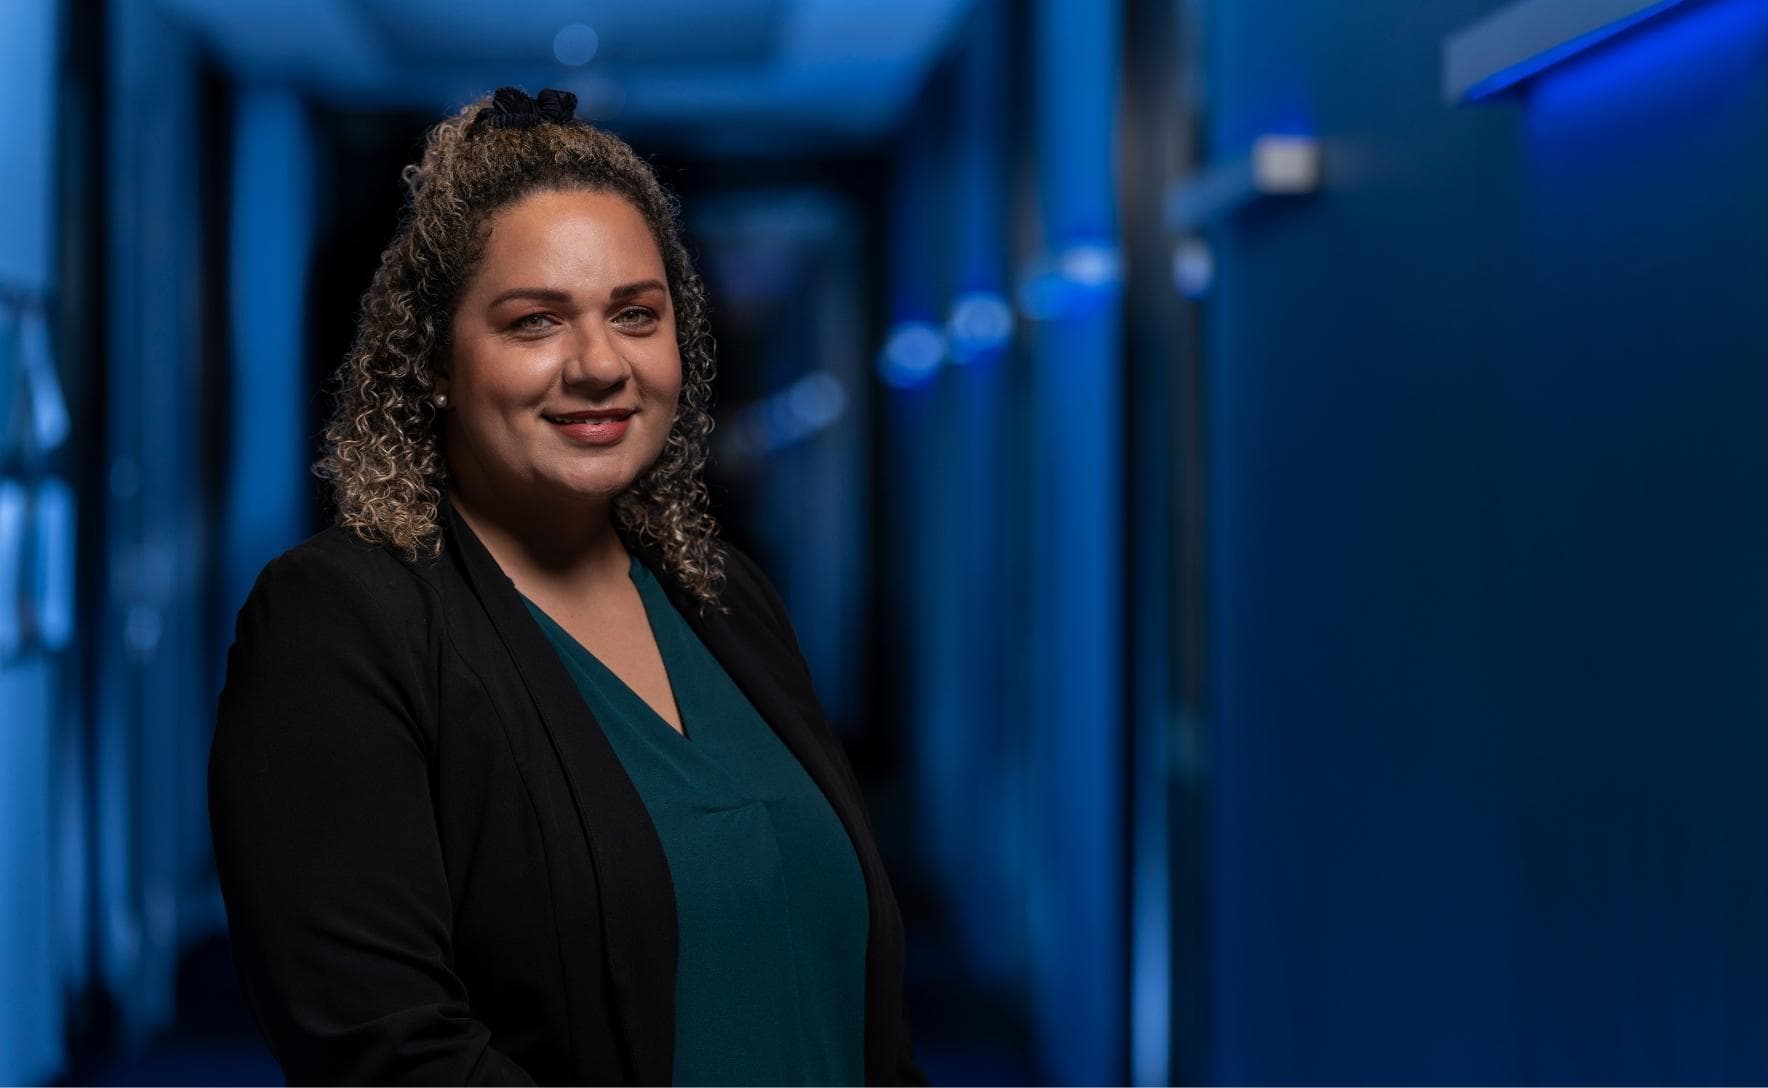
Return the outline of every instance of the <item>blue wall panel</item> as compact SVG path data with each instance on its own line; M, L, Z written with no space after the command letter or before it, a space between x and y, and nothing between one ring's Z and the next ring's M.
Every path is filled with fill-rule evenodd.
M56 900L55 799L51 791L57 742L69 717L65 692L68 657L45 647L35 575L47 560L67 561L72 541L57 556L45 556L31 545L46 510L26 497L40 488L50 466L37 426L45 406L44 377L53 371L37 339L34 380L27 379L25 321L43 329L58 271L54 262L55 94L59 71L57 6L45 3L0 4L0 141L9 151L0 161L0 369L0 511L0 707L0 1083L23 1083L55 1076L63 1060L63 1008L59 999L66 935Z
M1327 192L1299 205L1254 209L1218 231L1222 289L1209 308L1209 583L1213 1077L1230 1082L1704 1082L1768 1077L1759 1024L1768 994L1768 949L1752 923L1768 900L1760 865L1768 830L1750 775L1765 762L1768 509L1751 497L1768 471L1768 327L1749 316L1768 286L1758 255L1768 249L1768 78L1764 8L1744 0L1689 5L1540 79L1526 98L1457 110L1439 98L1439 41L1495 5L1382 0L1345 11L1269 0L1214 4L1210 86L1215 156L1234 156L1251 134L1306 121L1326 142Z
M0 1083L19 1084L47 1080L60 1070L62 1056L62 1007L52 996L59 991L52 892L51 819L52 732L59 719L56 662L43 656L0 668L0 985L13 998L0 1004Z
M92 646L100 661L98 690L93 694L99 970L117 1007L119 1036L126 1046L139 1045L173 1020L178 955L184 935L211 932L219 921L219 899L213 889L202 784L214 704L207 582L210 520L201 460L204 430L202 317L207 306L225 307L226 291L203 278L201 193L190 172L203 151L196 46L151 0L120 0L108 14L107 285L111 307L102 363L106 368L105 465L105 570L90 574L103 598Z
M960 825L947 830L961 843L964 898L959 907L964 946L981 975L997 983L1016 979L1024 961L1023 865L1030 841L1011 783L1024 772L1019 710L1002 694L1010 683L1006 631L1018 631L1003 609L1017 568L1008 530L1010 501L1005 482L1015 476L1006 446L1011 341L987 348L960 334L942 378L942 432L946 434L944 523L939 534L948 551L939 590L954 657L951 672L966 740L962 792L967 809ZM956 63L950 154L953 198L950 260L956 299L992 299L1004 307L1008 289L1008 116L1007 16L1000 1L977 3Z
M306 289L314 225L313 147L304 105L292 91L272 86L246 86L235 98L229 241L230 326L232 331L228 467L220 536L225 568L216 615L215 675L222 675L235 615L264 564L305 537L309 523L307 459L315 430L306 365Z
M1117 205L1113 171L1120 28L1117 8L1081 0L1041 0L1033 34L1036 175L1043 253L1051 258L1084 252L1094 282L1069 284L1067 305L1032 330L1026 465L1030 478L1028 610L1031 666L1030 767L1036 852L1032 870L1031 939L1036 950L1033 998L1045 1071L1057 1083L1111 1083L1125 1081L1124 840L1122 581L1122 358L1114 269Z

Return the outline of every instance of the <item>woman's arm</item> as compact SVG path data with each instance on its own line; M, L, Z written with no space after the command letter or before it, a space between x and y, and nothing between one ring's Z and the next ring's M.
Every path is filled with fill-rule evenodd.
M358 582L341 558L307 545L267 566L238 617L209 765L210 816L216 857L242 990L290 1082L533 1084L524 1070L490 1046L490 1030L473 1017L463 984L450 968L451 901L432 809L423 722L433 720L422 635L416 631L422 589L403 577L374 593Z

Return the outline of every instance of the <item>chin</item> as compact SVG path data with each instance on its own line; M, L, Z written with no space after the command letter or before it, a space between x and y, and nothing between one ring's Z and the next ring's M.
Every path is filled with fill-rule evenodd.
M564 500L598 504L608 502L631 489L643 473L568 473L554 478L549 489Z
M630 490L650 469L661 455L660 449L655 456L638 461L629 457L604 455L588 458L567 458L534 466L536 471L544 480L544 488L562 501L575 501L587 503L605 503Z
M553 489L562 501L591 505L599 505L610 502L631 488L632 480L622 484L573 482L560 484Z

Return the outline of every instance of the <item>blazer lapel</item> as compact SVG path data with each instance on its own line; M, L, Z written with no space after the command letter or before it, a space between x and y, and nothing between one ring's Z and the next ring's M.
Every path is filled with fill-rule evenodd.
M451 543L467 579L525 685L568 784L594 867L605 955L615 1011L629 1050L633 1083L666 1084L672 1082L678 921L666 855L640 796L550 643L522 604L518 591L478 538L444 498ZM565 964L568 975L584 969Z

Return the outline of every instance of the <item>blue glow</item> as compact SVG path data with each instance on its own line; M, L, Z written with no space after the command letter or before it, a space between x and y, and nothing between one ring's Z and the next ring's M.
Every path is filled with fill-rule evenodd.
M930 380L946 357L947 343L943 332L931 323L922 321L909 321L898 324L891 332L879 358L879 373L885 383L894 388L909 388L923 384Z
M24 487L15 480L0 479L0 662L6 662L19 653L23 646L23 632L16 597L22 584L26 543L26 495Z
M1464 96L1467 101L1478 101L1492 97L1568 59L1618 35L1637 25L1687 1L1685 0L1662 0L1625 18L1592 30L1499 71L1470 87Z
M584 24L578 23L565 26L554 36L553 49L556 58L563 64L575 67L588 63L596 54L599 44L599 37L594 29Z
M1113 287L1119 282L1121 273L1121 259L1116 247L1104 244L1093 243L1073 246L1063 251L1058 262L1062 275L1077 286L1093 289Z
M1014 317L1012 308L1006 299L996 291L966 293L954 302L947 324L952 359L955 363L966 364L997 354L1011 342L1014 329Z
M1536 156L1553 153L1558 144L1557 154L1573 154L1584 145L1578 134L1593 135L1592 123L1605 116L1602 124L1616 133L1637 127L1648 116L1661 125L1682 126L1711 116L1713 104L1730 98L1741 83L1759 77L1762 36L1768 33L1768 5L1758 0L1703 0L1652 26L1649 33L1639 32L1608 43L1595 53L1541 75L1530 87L1529 123Z
M847 402L846 390L839 379L826 371L813 371L796 381L783 395L790 417L801 434L807 435L831 426L844 414Z
M28 403L30 422L28 430L34 444L34 453L40 456L59 447L69 436L71 429L69 414L61 389L51 351L47 317L40 305L26 309L19 327L18 358L29 392Z
M726 430L724 457L741 463L767 456L805 441L835 425L847 413L848 391L840 379L827 371L810 371L785 388L741 410Z
M1213 251L1206 240L1196 236L1190 236L1182 239L1175 245L1172 256L1172 276L1175 287L1184 297L1194 300L1201 300L1209 295L1215 283L1215 264Z
M74 616L74 561L75 503L72 490L65 481L51 477L38 481L33 498L32 518L35 530L33 585L30 595L35 605L35 635L39 647L48 651L62 650L71 639Z
M1110 305L1121 281L1121 255L1115 246L1101 242L1082 242L1064 248L1052 258L1035 264L1021 282L1018 293L1019 308L1029 319L1044 321L1089 316Z

